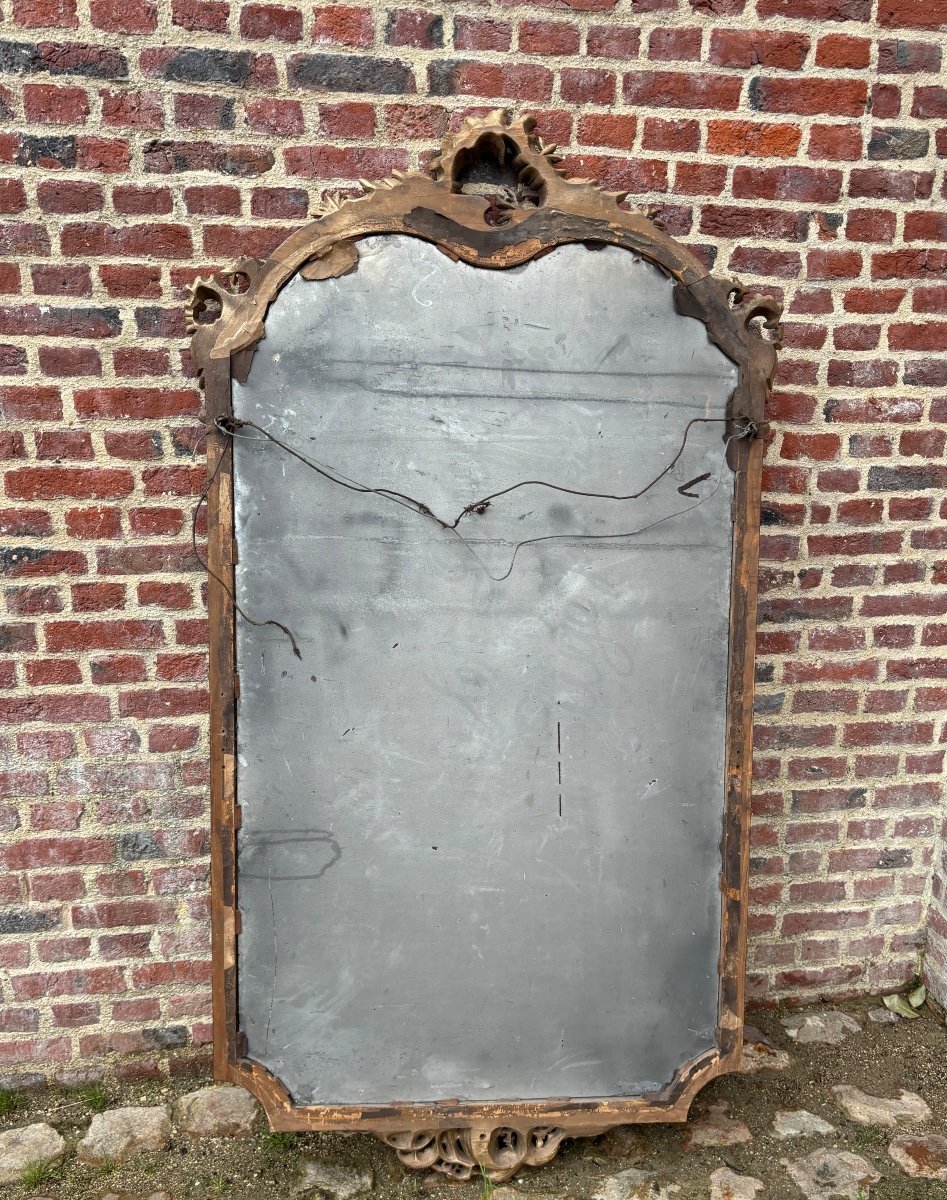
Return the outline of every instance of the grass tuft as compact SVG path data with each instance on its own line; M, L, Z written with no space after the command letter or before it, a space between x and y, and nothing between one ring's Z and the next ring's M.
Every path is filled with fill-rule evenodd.
M18 1091L0 1086L0 1118L9 1116L17 1112L24 1106L25 1100L22 1094Z
M25 1168L21 1177L21 1181L24 1187L30 1190L36 1189L40 1186L51 1182L58 1178L58 1169L52 1164L40 1161L36 1161L28 1164Z
M96 1113L102 1113L109 1107L110 1099L103 1083L93 1083L83 1087L80 1092L81 1098L91 1112Z

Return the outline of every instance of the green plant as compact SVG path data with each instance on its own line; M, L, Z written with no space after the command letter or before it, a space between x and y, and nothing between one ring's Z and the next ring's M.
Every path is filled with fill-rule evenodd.
M492 1181L481 1163L479 1166L481 1177L481 1200L491 1200L494 1193L494 1185Z
M886 1136L884 1128L879 1126L866 1126L858 1129L855 1134L854 1140L856 1146L861 1148L868 1147L880 1144L885 1140Z
M291 1132L281 1131L279 1132L272 1132L265 1136L264 1142L267 1149L283 1153L287 1153L294 1149L296 1145L298 1134Z
M212 1197L221 1197L227 1195L229 1191L229 1181L220 1171L213 1177L207 1180L206 1186L208 1195Z
M107 1091L102 1083L93 1083L83 1087L80 1092L82 1099L91 1112L100 1113L106 1110L109 1106L110 1101Z
M92 1169L95 1174L106 1176L115 1172L118 1168L118 1163L111 1158L107 1157L100 1162L94 1165Z
M11 1115L23 1107L25 1101L23 1095L19 1092L15 1090L7 1088L0 1088L0 1118Z
M49 1163L41 1161L37 1161L27 1164L20 1179L24 1187L31 1190L37 1188L41 1185L51 1182L58 1178L58 1171L56 1167Z

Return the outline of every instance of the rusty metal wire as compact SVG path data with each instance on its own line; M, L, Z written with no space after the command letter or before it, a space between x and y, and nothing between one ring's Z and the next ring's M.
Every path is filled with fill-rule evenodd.
M733 423L730 418L693 418L685 426L680 446L662 470L639 491L624 495L573 489L545 480L523 480L485 496L465 506L452 522L439 516L423 501L395 490L361 483L344 475L333 467L317 462L253 421L219 416L213 426L230 439L240 437L252 441L267 440L327 481L354 493L374 495L405 508L431 521L457 538L492 581L499 583L511 577L519 551L528 546L554 541L620 540L637 536L667 521L683 515L705 503L719 490L730 443L759 435L758 425L746 418L737 418L738 429L724 440L721 468L713 487L705 496L699 496L690 489L712 477L710 472L704 472L677 488L679 495L697 498L696 503L656 519L637 529L607 534L552 534L523 540L515 544L509 566L501 576L493 574L468 541L458 531L459 523L471 513L483 514L494 501L526 486L536 486L575 496L624 502L640 499L671 472L684 452L690 431L695 424ZM224 460L223 453L195 508L192 520L192 544L195 556L227 593L237 613L249 624L260 627L270 625L277 627L289 638L296 658L302 658L296 639L286 626L275 620L255 621L240 607L230 587L211 570L198 551L196 533L198 515ZM242 429L253 429L258 436L241 433ZM232 455L231 439L228 449Z

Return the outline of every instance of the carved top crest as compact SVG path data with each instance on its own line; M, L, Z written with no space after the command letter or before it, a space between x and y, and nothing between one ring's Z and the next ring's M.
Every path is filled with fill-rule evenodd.
M494 270L519 265L563 243L579 241L623 245L655 264L677 283L679 310L704 320L714 341L736 362L750 356L765 385L774 370L781 304L765 295L746 302L738 282L711 277L702 261L666 235L650 213L622 207L628 193L607 191L590 179L567 178L555 145L545 145L535 134L536 121L528 115L514 121L507 109L496 109L485 115L468 117L456 132L447 134L425 171L397 172L380 181L360 180L362 196L327 195L313 222L291 235L265 260L240 260L226 281L198 277L187 295L186 309L193 356L202 374L211 361L231 359L235 378L246 378L254 346L263 336L267 306L295 273L314 280L342 275L358 266L357 240L375 233L404 233L431 241L451 257Z

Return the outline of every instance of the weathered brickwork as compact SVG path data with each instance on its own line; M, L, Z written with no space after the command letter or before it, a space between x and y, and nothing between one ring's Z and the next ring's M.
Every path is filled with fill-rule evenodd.
M658 210L669 233L699 248L709 264L786 300L785 349L770 410L765 480L750 964L750 994L774 998L890 988L911 977L926 927L931 978L947 985L942 778L947 670L947 229L943 167L947 149L947 91L941 74L947 0L550 0L545 4L320 5L228 0L2 0L0 38L0 396L3 456L0 711L4 801L0 806L0 1065L21 1075L121 1051L140 1051L127 1070L148 1071L154 1055L208 1042L207 687L203 578L190 553L190 512L204 480L199 396L185 346L182 294L194 275L244 254L263 255L306 218L325 190L419 164L470 108L506 104L536 113L543 138L567 149L567 166Z

